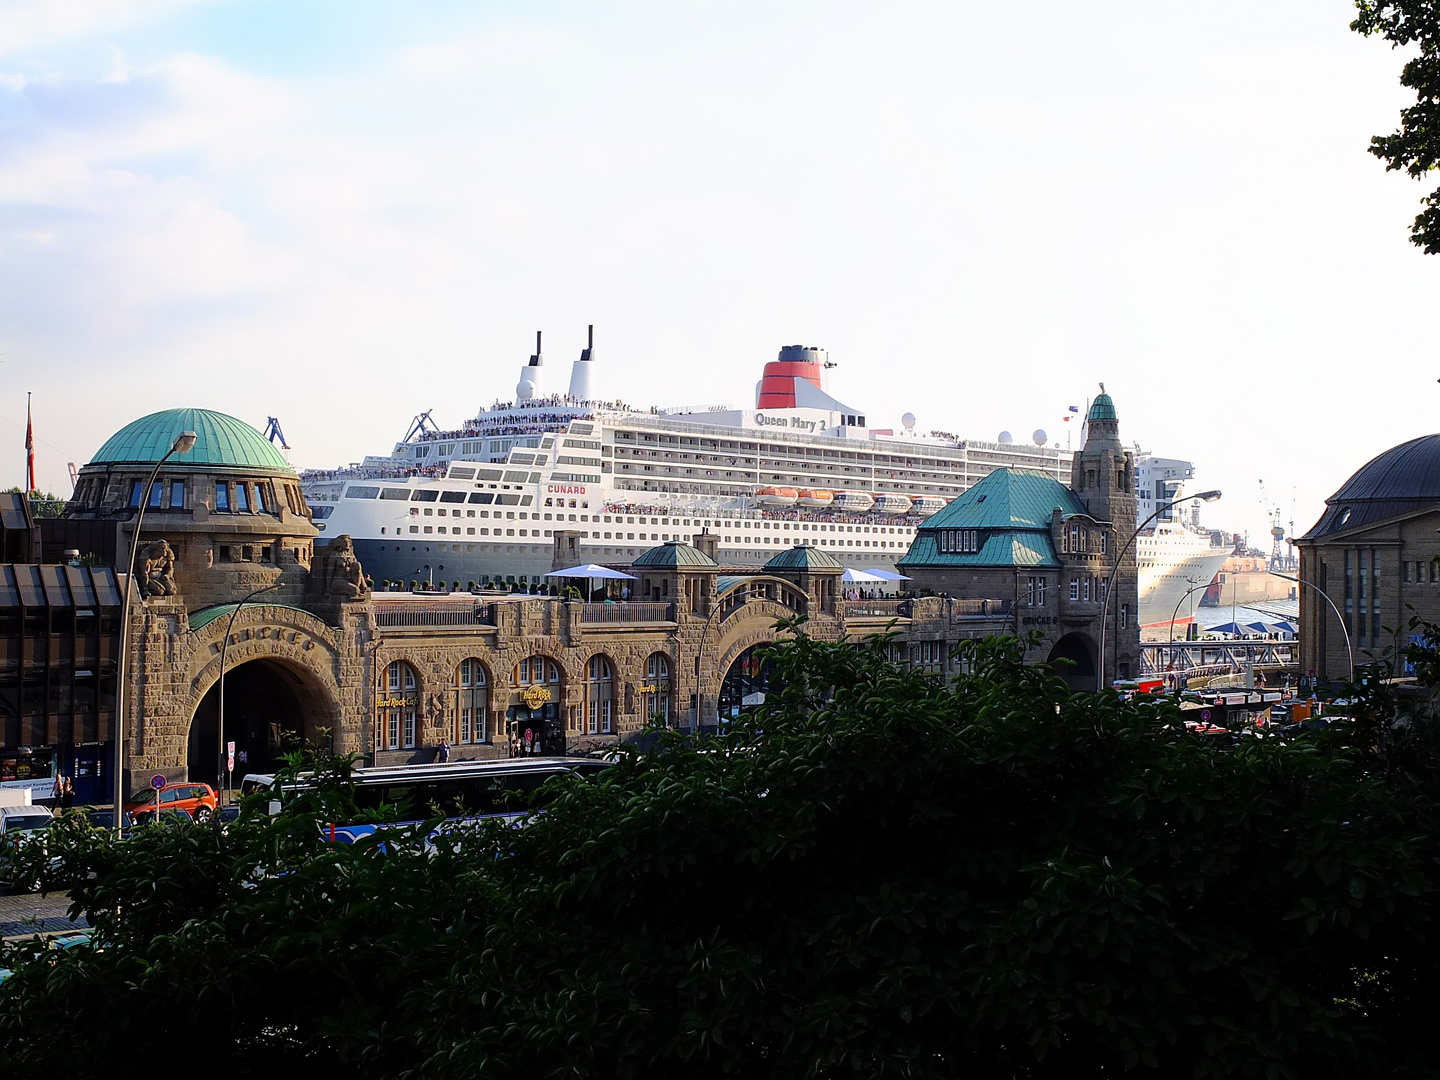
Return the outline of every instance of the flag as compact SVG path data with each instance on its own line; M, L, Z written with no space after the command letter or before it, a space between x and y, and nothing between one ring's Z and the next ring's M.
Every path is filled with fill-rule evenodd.
M1077 413L1081 410L1076 406L1072 405L1067 408L1070 413Z
M27 392L27 424L25 444L27 463L27 493L36 491L34 463L34 451L33 428L31 417L30 396Z

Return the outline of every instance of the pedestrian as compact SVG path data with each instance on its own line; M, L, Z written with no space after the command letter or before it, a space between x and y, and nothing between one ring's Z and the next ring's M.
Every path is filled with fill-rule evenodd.
M63 798L64 790L64 773L57 773L52 784L51 798L55 801L57 807L60 805Z
M437 761L441 763L445 763L449 761L450 755L450 748L447 740L442 738L439 744L437 755Z
M61 808L67 810L73 807L74 799L74 790L73 783L67 774L61 776L62 783Z

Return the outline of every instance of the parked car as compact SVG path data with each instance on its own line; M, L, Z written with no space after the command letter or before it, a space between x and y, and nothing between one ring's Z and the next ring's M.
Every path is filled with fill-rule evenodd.
M114 810L93 810L86 813L87 821L96 828L108 830L114 828ZM121 827L122 835L128 833L135 823L133 815L126 810L121 816Z
M167 787L158 792L158 807L161 813L171 810L184 810L192 820L201 822L209 820L218 808L218 795L207 783L184 783ZM153 818L157 804L156 793L152 789L125 806L133 814L136 823L145 823Z
M30 805L0 807L0 885L33 890L38 883L29 881L17 882L8 856L23 844L43 843L45 832L55 820L52 813L48 807Z

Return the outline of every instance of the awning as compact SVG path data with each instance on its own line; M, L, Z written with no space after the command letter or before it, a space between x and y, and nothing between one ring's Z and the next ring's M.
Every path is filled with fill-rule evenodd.
M885 584L888 579L880 577L869 572L853 570L847 568L841 576L841 581L851 583Z
M881 568L870 567L872 568L865 568L863 572L874 576L886 581L907 581L912 579L908 576Z

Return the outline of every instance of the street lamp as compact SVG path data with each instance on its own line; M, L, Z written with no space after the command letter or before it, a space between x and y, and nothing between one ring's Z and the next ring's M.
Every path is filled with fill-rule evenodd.
M194 431L182 431L174 440L170 449L155 465L142 490L130 546L127 571L122 594L120 643L117 670L115 740L115 770L114 827L118 836L121 830L124 795L123 771L125 739L125 692L127 671L128 627L128 608L132 588L135 560L145 511L148 505L151 491L161 469L173 455L191 452L198 438Z
M1324 599L1335 613L1345 639L1350 669L1350 678L1353 683L1355 668L1353 650L1347 627L1339 609L1331 598L1321 589L1312 583L1297 576L1291 576L1271 570L1270 574L1292 582L1310 587Z
M1127 542L1117 555L1114 563L1105 583L1102 603L1100 637L1099 663L1096 690L1104 689L1105 684L1105 667L1108 607L1114 579L1123 561L1124 556L1144 528L1163 513L1182 503L1200 500L1211 502L1219 499L1222 493L1218 490L1212 490L1178 499L1160 506L1135 529Z
M224 721L226 660L228 645L235 620L243 606L257 595L281 587L278 581L252 591L238 602L230 615L221 645L220 666L218 681L218 724L217 789L221 773L228 771L223 767L227 757L225 752Z
M1190 578L1185 578L1193 586L1185 592L1178 600L1172 613L1172 619L1169 625L1169 640L1167 646L1167 673L1174 670L1173 654L1173 634L1175 621L1178 617L1178 609L1185 599L1197 591L1208 589L1210 583L1199 584L1198 579Z

